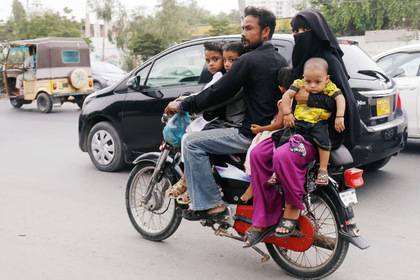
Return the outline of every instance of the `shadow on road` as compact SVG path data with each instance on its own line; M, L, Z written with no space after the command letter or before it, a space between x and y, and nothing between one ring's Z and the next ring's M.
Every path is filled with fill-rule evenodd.
M395 179L395 173L385 170L380 170L376 171L366 171L363 176L366 184L357 190L358 195L369 196L373 193L380 191L384 191L394 188L394 184L392 183Z
M415 139L416 140L412 139L414 140L409 140L406 146L402 152L402 153L419 154L420 154L420 138L419 140Z

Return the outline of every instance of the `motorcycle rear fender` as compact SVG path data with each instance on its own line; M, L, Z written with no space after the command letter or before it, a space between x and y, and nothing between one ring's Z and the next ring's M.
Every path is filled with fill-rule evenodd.
M317 189L315 193L319 192L323 193L325 198L329 199L335 207L339 217L340 221L340 227L339 234L345 239L352 244L360 249L365 249L369 247L368 243L365 239L354 232L353 229L355 229L355 225L349 226L346 225L346 221L351 220L354 216L353 211L351 207L346 208L340 199L338 191L330 183L330 185Z
M145 153L137 157L132 163L136 165L139 164L143 162L150 162L155 163L157 162L159 157L160 157L160 153L158 152L148 152L150 153ZM173 173L170 175L176 175L177 179L181 178L183 176L183 172L181 168L180 168L178 164L174 165L173 164L173 158L169 155L166 160L167 166L171 168L170 172Z

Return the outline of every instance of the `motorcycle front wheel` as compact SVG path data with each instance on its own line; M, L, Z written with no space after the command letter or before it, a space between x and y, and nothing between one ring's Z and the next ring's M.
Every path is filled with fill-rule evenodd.
M340 224L338 215L334 205L325 193L312 194L311 196L311 209L307 209L302 213L311 219L315 228L315 242L309 249L304 252L298 252L285 249L272 244L266 244L267 249L275 262L288 273L296 277L301 278L318 279L323 278L333 273L343 262L348 251L349 243L339 234Z
M161 178L154 187L152 198L145 205L142 201L143 196L146 192L147 187L151 179L155 166L154 162L144 162L136 165L131 172L127 183L126 192L126 206L129 217L132 224L142 237L148 240L155 241L161 241L170 237L177 229L182 219L181 211L177 207L175 201L165 196L166 190L175 183L165 172Z

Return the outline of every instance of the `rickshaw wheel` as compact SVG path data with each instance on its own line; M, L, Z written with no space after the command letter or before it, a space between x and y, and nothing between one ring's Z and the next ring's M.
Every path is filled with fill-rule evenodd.
M53 103L51 97L47 93L43 92L41 92L37 97L37 107L40 112L45 113L50 113L52 109L53 105Z
M23 103L23 101L17 98L10 98L10 103L14 108L18 108L17 109L22 107Z

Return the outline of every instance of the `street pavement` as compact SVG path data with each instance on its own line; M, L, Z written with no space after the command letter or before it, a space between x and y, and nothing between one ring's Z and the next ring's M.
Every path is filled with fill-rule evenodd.
M106 279L181 279L186 280L227 279L293 279L285 274L272 260L261 265L258 255L251 249L242 249L242 243L216 236L198 223L183 221L177 232L168 240L159 243L143 240L130 224L125 208L124 193L129 169L116 173L106 173L96 170L91 163L88 155L80 151L78 145L77 123L79 112L76 105L66 104L61 107L55 107L51 114L38 113L34 105L28 105L19 110L13 109L4 98L0 103L0 279L21 280ZM419 279L420 267L420 141L410 141L406 150L392 160L382 170L365 175L366 185L358 191L359 204L355 208L356 219L362 234L372 246L363 252L352 245L343 264L329 279L349 280L368 279Z

